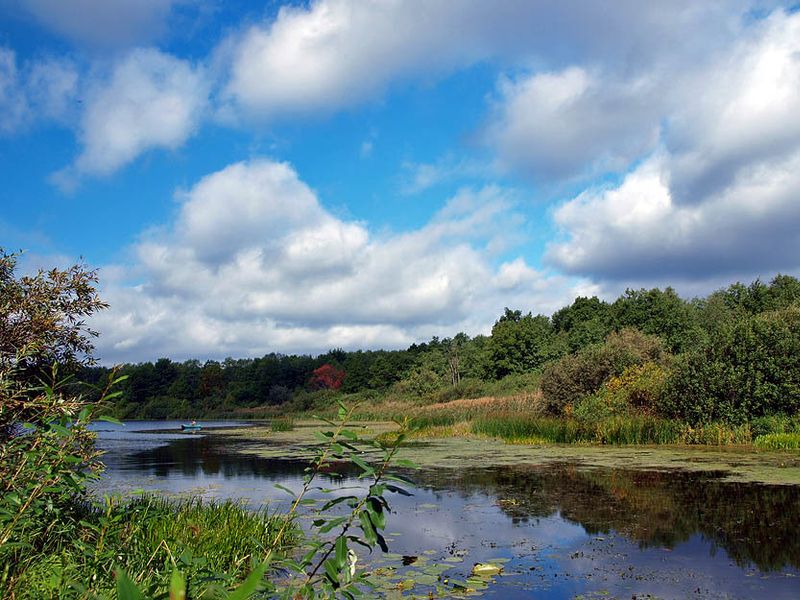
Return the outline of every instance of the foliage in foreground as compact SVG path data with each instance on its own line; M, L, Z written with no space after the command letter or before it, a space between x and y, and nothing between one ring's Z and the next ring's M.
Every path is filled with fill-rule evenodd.
M405 435L404 427L392 443L364 441L346 425L351 413L341 404L333 430L320 435L323 442L307 469L302 490L294 496L290 510L284 515L250 514L236 505L174 504L152 499L122 504L110 498L99 504L87 493L87 484L103 469L89 424L98 407L121 393L110 389L126 380L112 370L92 403L73 388L69 376L63 378L58 367L69 369L91 362L92 332L82 320L104 306L94 291L95 274L80 266L15 279L15 257L0 253L0 481L0 595L4 598L74 597L95 598L110 592L120 598L185 598L187 591L194 597L247 598L257 591L293 598L352 597L370 583L364 570L356 568L353 545L387 548L382 533L390 507L384 496L391 493L409 494L400 486L407 481L387 472ZM345 461L357 465L366 488L363 494L339 495L317 485L318 475ZM296 556L285 553L298 539L297 517L301 507L316 506L315 535L304 542L303 554ZM308 495L313 491L333 496L321 506ZM236 591L227 591L239 581Z
M187 585L190 597L198 597L200 592L214 585L224 590L243 580L258 564L257 557L263 555L272 544L286 520L281 516L269 514L265 511L253 512L233 502L205 503L195 500L167 500L153 495L127 501L106 497L103 503L74 506L69 520L63 521L57 538L51 539L49 547L38 553L27 556L19 566L20 574L14 588L16 598L83 598L98 594L111 594L117 585L116 571L122 569L142 592L155 597L165 592L174 570L180 570ZM284 537L280 550L292 547L299 539L299 532L293 527Z

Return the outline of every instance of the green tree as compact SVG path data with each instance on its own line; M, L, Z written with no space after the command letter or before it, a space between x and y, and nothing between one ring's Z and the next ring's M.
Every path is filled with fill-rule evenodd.
M645 333L658 336L662 339L670 351L679 352L692 347L703 335L692 305L682 300L672 287L668 287L663 291L657 288L646 290L628 290L611 305L614 328L619 329L626 327L635 328Z
M490 362L494 376L499 379L508 374L529 372L536 369L557 356L554 332L549 319L542 315L533 316L529 313L523 316L521 311L506 308L504 313L495 324L492 330L490 346Z
M768 312L745 318L724 329L708 343L687 353L678 360L668 382L661 409L664 414L697 423L719 420L740 423L756 417L777 413L796 414L800 409L800 307L791 307L778 311Z
M18 255L8 253L0 247L0 361L5 366L13 366L24 370L35 377L56 362L67 368L93 364L93 340L98 334L87 325L86 320L94 313L107 307L95 290L98 278L97 272L80 264L64 269L38 270L34 275L15 277Z

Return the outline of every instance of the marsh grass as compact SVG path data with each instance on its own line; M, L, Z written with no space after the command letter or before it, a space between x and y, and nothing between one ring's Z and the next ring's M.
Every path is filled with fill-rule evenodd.
M756 438L754 443L758 448L770 450L795 450L800 449L800 433L776 433L761 435Z
M613 445L669 444L704 445L717 446L747 444L752 443L752 436L748 425L732 426L720 423L713 423L697 427L690 427L678 421L643 415L618 416L594 421L587 421L571 418L530 416L511 413L489 416L472 420L471 433L498 438L518 443L549 443L570 444L591 443Z
M214 581L226 587L244 579L264 555L284 522L284 516L269 514L266 510L252 511L235 502L214 503L195 499L175 501L153 496L146 496L127 502L107 498L103 507L84 506L82 514L76 514L70 528L63 526L59 537L46 552L37 553L21 572L15 586L17 599L87 597L82 587L90 582L94 592L115 589L114 570L120 567L153 596L165 593L170 574L176 566L185 572L192 592L193 586ZM281 546L284 550L296 544L300 538L299 531L292 525Z
M295 426L293 418L286 417L271 419L270 425L271 431L276 432L284 432L293 431Z
M533 439L534 443L541 442L574 444L579 443L620 444L659 444L679 442L679 424L650 417L617 417L594 422L585 422L574 419L547 417L528 417L520 415L500 415L485 417L472 422L472 433L489 436L517 442Z
M514 443L537 444L545 443L574 444L640 445L645 444L676 444L718 446L752 444L754 436L748 424L737 426L719 423L691 426L676 420L645 414L630 413L593 418L557 417L546 414L541 393L537 391L513 396L464 399L428 404L411 404L404 401L388 400L360 408L359 417L371 421L410 415L416 430L412 437L419 438L477 436L497 438ZM761 429L791 426L780 419L774 423L770 420L760 424Z

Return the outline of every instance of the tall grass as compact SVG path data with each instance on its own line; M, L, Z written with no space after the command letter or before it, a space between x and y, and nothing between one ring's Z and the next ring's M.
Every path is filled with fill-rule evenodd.
M800 449L800 433L774 433L758 436L755 440L755 445L761 449L776 450L793 450Z
M294 422L292 418L286 417L282 417L271 420L270 425L271 431L276 432L286 432L294 430Z
M594 421L584 421L568 418L529 416L511 413L482 417L472 421L472 433L518 442L527 441L569 444L580 443L593 443L615 445L668 444L722 445L751 443L752 437L748 426L729 426L718 422L699 427L690 427L678 421L643 415L620 416Z
M35 559L23 568L15 586L17 599L82 597L75 582L92 582L93 591L111 590L115 586L113 571L120 567L154 596L165 591L172 570L177 565L187 574L191 593L193 584L215 580L226 586L242 580L263 557L284 521L284 516L268 514L265 510L254 512L235 502L214 503L197 500L171 501L163 498L147 496L123 504L108 499L104 508L84 507L84 514L77 514L69 527L61 523L62 533L52 547L35 555ZM280 546L285 549L298 542L299 532L293 525Z
M515 441L522 441L526 439L540 440L552 443L570 443L633 444L655 444L676 443L680 441L681 427L679 423L651 417L616 417L594 422L586 422L575 419L548 417L530 417L522 415L502 414L494 416L476 419L472 424L473 433Z

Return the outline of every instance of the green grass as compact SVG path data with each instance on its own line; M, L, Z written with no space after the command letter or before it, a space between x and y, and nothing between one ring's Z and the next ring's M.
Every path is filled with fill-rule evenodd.
M758 436L755 440L755 444L758 448L772 450L793 450L800 449L800 433L774 433Z
M294 430L294 421L290 418L287 417L283 418L278 418L271 420L270 425L271 431L276 432L285 432Z
M553 443L648 444L676 443L680 441L680 425L676 422L650 417L616 417L594 422L586 422L573 419L550 417L529 417L522 415L500 415L476 419L472 424L473 433L495 437L511 441L523 441L527 439L542 440Z
M70 521L64 520L46 547L24 553L13 585L18 599L92 597L79 593L79 588L87 583L93 593L112 590L114 586L114 570L119 567L154 596L167 590L169 579L175 565L185 572L190 583L190 596L195 584L212 580L228 588L243 579L264 556L284 521L282 516L268 514L265 510L253 512L234 502L215 503L196 500L172 501L156 497L144 497L127 503L107 504L103 510L85 507ZM294 525L289 525L281 549L286 549L298 542L300 533Z
M751 443L752 437L748 426L733 426L717 423L696 427L690 427L678 421L649 416L619 416L593 421L584 421L572 418L528 416L516 414L499 414L495 416L478 418L472 421L472 433L518 442L529 440L566 444L589 443L616 445L662 444L726 445Z

